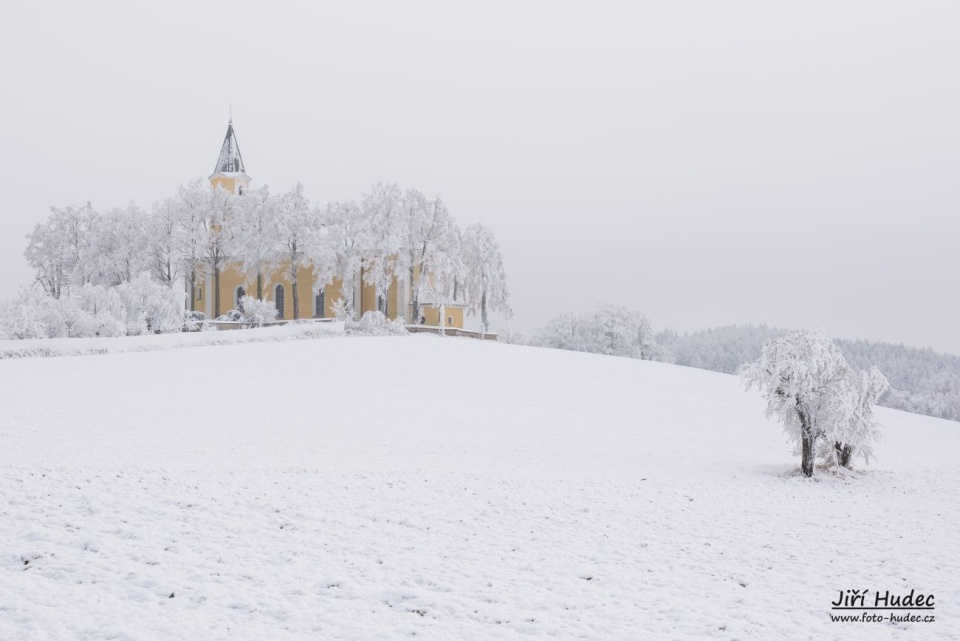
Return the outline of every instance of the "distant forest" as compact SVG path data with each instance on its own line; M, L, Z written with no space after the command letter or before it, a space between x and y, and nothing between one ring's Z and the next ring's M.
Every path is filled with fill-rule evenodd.
M881 397L879 404L891 408L953 420L960 421L960 357L936 352L931 349L921 349L888 343L857 340L836 339L836 343L840 346L849 365L855 369L865 369L875 365L888 379L892 388ZM787 330L762 326L745 325L714 328L680 335L669 329L655 334L656 342L677 364L731 374L735 374L740 365L755 360L759 357L763 343L768 339L786 334Z

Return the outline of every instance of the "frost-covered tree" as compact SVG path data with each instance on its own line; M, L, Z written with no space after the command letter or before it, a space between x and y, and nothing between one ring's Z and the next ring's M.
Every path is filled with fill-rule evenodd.
M748 388L757 387L767 402L767 417L778 416L789 438L796 444L801 456L801 472L808 477L813 475L815 457L818 453L818 440L831 435L835 424L843 418L847 399L843 393L849 370L840 350L831 340L820 332L800 331L767 341L763 347L759 360L743 366L739 372Z
M879 398L889 387L887 379L875 366L866 371L856 372L848 370L845 378L838 387L838 411L836 419L827 426L826 437L821 444L821 459L839 466L850 468L854 455L860 455L868 464L873 454L872 445L880 439L879 426L874 419L874 408Z
M230 238L229 254L241 267L247 277L256 279L256 299L263 300L263 288L269 284L264 280L278 266L283 249L280 242L277 215L278 217L279 199L271 195L268 186L247 191L237 202L234 231Z
M362 278L364 283L375 287L378 301L379 311L384 312L389 288L397 271L397 256L402 247L403 231L403 199L400 189L395 183L381 183L374 185L364 197L360 206L362 218L369 235L369 241L363 255Z
M278 311L274 301L267 301L249 296L244 296L241 300L240 306L243 311L243 322L249 324L261 327L266 324L270 324L275 322L278 316Z
M404 194L401 215L401 232L396 259L397 273L406 273L409 280L411 295L412 318L414 323L419 323L421 318L420 306L423 295L436 286L431 276L437 274L437 283L445 279L443 272L449 272L456 278L461 270L457 260L460 249L458 227L443 201L439 198L429 202L419 191L409 190ZM457 282L452 288L456 290Z
M341 201L328 204L318 215L324 233L320 240L326 247L314 250L323 252L334 264L315 267L318 273L318 283L326 281L330 275L325 273L328 268L333 276L341 281L340 299L343 303L337 307L337 318L352 318L355 305L354 296L354 277L361 270L365 253L372 243L372 236L370 228L359 205L353 201ZM315 255L313 261L316 265L321 262Z
M509 291L500 247L492 231L478 223L467 228L463 235L462 251L465 268L465 289L467 308L473 314L479 313L481 317L481 332L486 331L489 326L488 311L503 313L508 318L513 314L509 304Z
M203 261L210 235L208 224L209 216L207 212L210 199L210 188L199 179L185 185L180 185L175 199L176 213L178 221L176 240L182 271L189 287L190 299L190 310L194 312L196 301L196 290L199 275L198 270Z
M51 208L51 215L45 223L37 224L28 237L28 245L24 254L28 264L36 271L36 281L52 298L58 298L73 286L78 287L89 281L90 263L95 256L90 250L91 230L95 225L99 215L89 202L82 207Z
M152 273L158 281L172 287L182 273L182 266L179 256L178 236L180 221L180 211L176 199L168 198L163 201L154 205L152 213L147 224L148 248L148 262Z
M109 287L97 286L87 283L78 292L78 303L81 310L87 314L84 335L109 337L125 335L126 331L125 317L126 313L122 299L115 288Z
M27 235L28 245L24 254L28 264L35 272L35 280L52 298L59 298L64 290L69 287L74 263L67 249L67 241L66 237L54 222L55 215L45 224L37 223L33 231Z
M463 281L464 271L464 266L461 255L460 233L452 223L441 239L439 248L432 254L429 264L421 277L425 292L431 304L438 308L440 333L445 333L446 317L446 306L458 302L459 284Z
M214 189L199 193L199 209L190 212L200 215L196 218L188 219L188 223L199 228L192 230L201 240L199 260L210 269L213 276L214 302L214 316L219 317L221 307L220 284L222 271L227 265L230 259L228 251L231 243L230 237L233 232L234 214L238 197L219 186Z
M298 183L295 187L283 195L280 200L276 217L277 236L282 258L289 270L293 305L293 319L299 319L298 274L306 264L306 248L310 246L319 227L319 219L303 192L302 184Z
M374 310L370 311L366 311L358 321L351 319L346 320L344 329L345 333L352 335L368 335L372 336L395 335L406 335L408 332L402 318L389 319L381 312Z
M114 288L123 304L126 314L125 322L127 335L137 335L151 333L168 333L180 331L184 322L183 305L183 291L175 288L171 288L150 278L146 273Z
M654 337L650 321L640 312L613 305L601 305L594 312L577 315L562 315L553 319L545 328L541 329L533 340L533 344L544 347L656 361L669 360L669 356L659 346Z
M58 300L44 292L40 292L34 289L23 289L17 298L6 303L0 309L0 337L18 339L46 338L50 336L48 317L50 313L49 307L55 305Z
M141 273L150 269L150 248L149 221L146 213L134 203L130 203L125 209L115 208L100 216L91 226L89 244L90 257L89 264L89 281L97 285L111 286L130 281Z

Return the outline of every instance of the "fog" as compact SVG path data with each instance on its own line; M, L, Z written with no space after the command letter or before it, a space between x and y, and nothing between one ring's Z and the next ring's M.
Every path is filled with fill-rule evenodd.
M24 235L54 207L90 202L101 211L133 201L145 206L174 193L179 184L212 173L232 105L238 141L253 184L284 191L300 180L313 202L360 197L375 180L391 180L444 199L462 226L479 221L493 229L502 244L513 296L513 328L530 331L558 313L585 311L604 301L642 310L660 327L688 330L744 322L821 329L836 336L880 339L960 353L958 277L960 267L960 84L958 80L960 4L949 2L879 2L475 3L258 3L13 3L0 26L0 179L3 185L0 299L13 296L33 279L23 257Z

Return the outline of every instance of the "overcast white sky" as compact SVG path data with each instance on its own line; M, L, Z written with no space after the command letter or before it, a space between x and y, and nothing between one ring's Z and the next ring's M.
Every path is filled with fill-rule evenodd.
M24 235L55 206L92 202L101 211L133 200L145 206L174 192L178 184L212 172L232 102L239 143L253 183L283 190L300 180L315 202L359 197L371 183L384 178L444 198L463 227L478 220L493 229L502 243L514 298L515 326L530 331L557 313L584 311L603 301L643 310L659 328L695 329L744 322L822 329L834 335L888 340L960 353L960 2L762 2L497 2L467 3L353 2L83 3L5 2L0 32L0 270L0 299L33 280L23 258Z

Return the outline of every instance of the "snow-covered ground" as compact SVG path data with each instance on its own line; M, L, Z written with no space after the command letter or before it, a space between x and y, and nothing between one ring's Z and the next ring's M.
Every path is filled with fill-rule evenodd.
M308 339L340 335L344 334L344 322L324 322L298 321L291 323L258 328L254 331L218 330L157 335L151 334L135 336L38 339L16 340L0 340L0 360L20 358L72 356L82 355L149 351L194 346L227 345L254 342L269 342Z
M58 358L0 360L0 639L488 639L547 638L570 639L960 639L960 424L882 409L877 413L886 427L877 462L856 477L809 480L790 474L797 466L779 426L763 418L763 402L730 376L662 364L477 341L421 336L250 343ZM831 623L830 604L846 588L936 594L935 623Z

